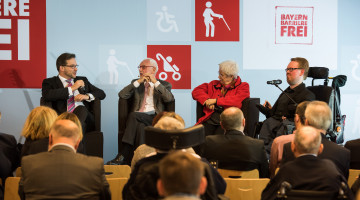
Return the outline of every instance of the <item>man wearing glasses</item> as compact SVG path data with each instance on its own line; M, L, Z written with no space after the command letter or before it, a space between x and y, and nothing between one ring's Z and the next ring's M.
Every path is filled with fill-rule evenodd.
M51 77L43 80L42 87L42 96L44 100L52 103L52 108L57 111L58 115L64 112L72 112L77 115L81 123L83 128L83 132L90 131L94 129L94 117L90 111L89 113L89 102L93 101L95 98L103 100L106 96L103 90L100 89L91 84L86 77L76 76L79 66L76 61L75 54L63 53L57 58L56 63L57 69L59 73L58 76Z
M158 70L158 66L156 60L149 58L145 58L138 67L140 78L132 80L130 84L123 88L119 93L119 97L123 99L129 99L133 97L133 105L132 107L126 123L126 127L122 141L122 147L116 158L106 163L117 165L127 164L129 165L132 158L134 149L143 142L144 136L144 131L142 127L151 125L155 115L163 111L166 103L174 101L174 97L171 91L171 84L165 81L157 80L155 76Z
M297 57L295 58L291 58L291 62L290 62L285 70L286 72L286 76L289 86L279 97L273 106L266 100L263 106L259 106L259 110L265 115L267 119L263 123L262 127L259 134L260 139L264 140L265 148L269 156L272 143L275 137L285 134L286 129L286 125L293 124L294 122L295 111L298 104L304 101L308 101L315 100L315 95L309 90L305 86L303 82L307 77L309 69L309 63L305 58ZM292 98L295 102L291 101Z

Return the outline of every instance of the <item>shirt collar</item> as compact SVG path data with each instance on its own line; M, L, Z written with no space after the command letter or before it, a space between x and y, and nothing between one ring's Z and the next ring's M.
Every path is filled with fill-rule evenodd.
M75 154L76 152L76 150L73 146L66 143L57 143L53 145L49 150L50 152L54 147L59 146L66 146L70 148L74 151Z

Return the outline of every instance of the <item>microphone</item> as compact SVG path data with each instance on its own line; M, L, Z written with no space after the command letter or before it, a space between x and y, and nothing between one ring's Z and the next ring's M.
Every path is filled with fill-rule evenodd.
M82 86L78 88L79 93L81 94L85 94L86 92L85 93L85 88Z
M283 81L279 79L277 80L267 81L267 84L273 85L277 84L281 84L282 82Z

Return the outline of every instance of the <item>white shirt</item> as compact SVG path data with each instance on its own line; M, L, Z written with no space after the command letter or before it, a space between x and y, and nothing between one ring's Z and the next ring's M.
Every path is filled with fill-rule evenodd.
M160 85L160 83L158 80L155 84L151 82L149 82L150 86L149 89L149 93L145 101L145 105L144 112L148 112L153 111L155 110L154 103L153 99L154 89L155 88L159 85ZM140 84L139 85L138 81L134 81L133 84L136 88L138 88Z

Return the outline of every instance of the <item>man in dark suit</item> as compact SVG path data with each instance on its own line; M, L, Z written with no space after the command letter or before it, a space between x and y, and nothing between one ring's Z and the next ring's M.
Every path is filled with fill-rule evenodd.
M102 158L87 156L75 153L80 141L80 129L75 123L69 120L59 120L55 122L50 131L49 140L49 151L23 157L22 160L22 176L19 183L19 194L22 199L107 199L111 200L109 185L105 177L103 162Z
M295 134L294 140L291 144L291 148L295 155L296 159L287 163L279 169L279 171L262 192L262 200L271 200L275 199L277 192L280 188L281 184L285 181L291 185L291 189L298 190L327 191L333 193L334 200L337 196L337 193L341 187L342 182L347 185L347 181L339 171L337 170L335 164L329 160L317 158L317 155L322 152L324 146L321 142L321 137L318 130L309 126L302 126ZM349 199L352 199L352 194L348 188L345 192L349 197Z
M310 101L315 99L315 95L309 90L305 86L303 82L307 77L309 69L309 63L305 58L298 57L292 58L286 69L285 68L286 74L287 82L290 86L282 93L280 95L273 107L266 100L263 106L259 106L259 109L267 118L263 123L262 127L259 133L259 138L263 140L264 142L267 153L269 156L273 140L278 136L283 135L289 130L286 130L287 125L294 125L294 120L296 105L304 101Z
M346 147L349 151L350 150L351 157L350 160L350 169L360 169L360 154L359 156L360 150L360 139L354 139L356 140L351 140L345 143L345 149Z
M171 84L165 81L155 79L158 68L157 62L153 59L147 58L142 61L138 67L140 76L140 78L132 80L130 84L122 89L119 93L119 97L123 99L129 99L133 97L133 105L132 107L126 123L126 127L122 141L122 147L121 152L119 152L115 159L111 160L106 164L130 164L133 154L134 149L138 146L144 143L144 132L143 128L152 124L152 121L155 115L163 111L166 103L174 101L174 97L171 91Z
M77 74L78 66L75 58L75 54L63 53L57 58L56 63L57 69L59 73L58 76L51 77L43 80L42 87L42 96L45 101L50 101L52 104L52 108L57 111L58 114L68 111L68 112L72 112L77 115L82 125L84 132L94 130L94 118L93 114L89 110L89 103L97 98L98 99L103 100L106 96L103 90L100 89L91 84L86 77L76 76Z
M349 150L334 143L328 140L325 135L332 122L332 113L329 106L325 102L319 101L311 101L308 105L305 111L305 124L313 127L318 130L321 134L321 142L324 147L323 153L319 154L319 158L323 158L331 160L335 165L338 169L341 174L347 179L349 175L350 157L350 152ZM295 155L291 152L291 144L287 142L284 146L282 160L282 165L290 161L295 159Z
M223 111L220 116L220 124L225 131L224 135L215 135L207 136L202 149L203 151L202 156L210 160L214 160L218 161L218 167L222 169L241 170L247 170L258 169L261 178L265 178L269 177L269 168L263 141L255 139L245 136L243 132L245 124L245 119L241 110L236 107L230 107Z

